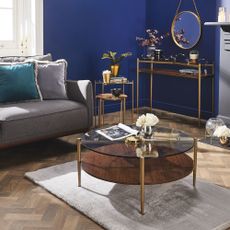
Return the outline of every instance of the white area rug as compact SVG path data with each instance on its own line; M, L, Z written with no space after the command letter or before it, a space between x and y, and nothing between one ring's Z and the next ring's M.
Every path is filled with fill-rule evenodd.
M76 186L76 162L70 162L64 164L39 170L38 171L26 173L26 177L30 179L69 204L105 228L113 230L127 230L129 229L136 230L196 230L227 229L230 225L230 190L222 188L218 186L204 182L198 180L196 190L192 185L192 178L188 177L179 181L160 185L146 186L145 214L143 217L139 212L140 205L139 196L139 186L129 185L121 185L108 182L97 179L87 174L83 170L82 175L82 188Z

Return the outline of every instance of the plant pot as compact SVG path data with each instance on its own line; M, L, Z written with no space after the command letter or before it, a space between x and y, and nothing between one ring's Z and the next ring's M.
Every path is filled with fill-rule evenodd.
M119 70L119 65L111 65L111 72L114 77L118 76Z

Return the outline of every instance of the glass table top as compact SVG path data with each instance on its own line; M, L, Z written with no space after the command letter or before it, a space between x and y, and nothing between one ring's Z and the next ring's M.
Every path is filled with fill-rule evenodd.
M137 142L128 142L124 139L117 141L112 141L97 133L98 129L94 129L86 133L82 137L82 146L88 149L103 155L119 157L130 158L144 157L145 158L155 158L166 157L185 153L192 149L194 144L194 139L190 136L184 132L180 130L170 128L155 126L153 136L149 139L142 139L141 141L139 137ZM138 129L136 126L132 126L133 129Z

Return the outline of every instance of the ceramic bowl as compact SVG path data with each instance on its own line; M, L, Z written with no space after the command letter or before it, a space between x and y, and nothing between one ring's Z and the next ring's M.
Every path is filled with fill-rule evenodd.
M113 96L118 97L122 94L122 89L120 88L115 88L111 89L111 92Z

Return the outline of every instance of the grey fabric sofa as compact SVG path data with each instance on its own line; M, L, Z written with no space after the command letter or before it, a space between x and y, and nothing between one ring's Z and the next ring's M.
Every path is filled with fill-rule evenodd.
M86 80L73 81L67 80L66 83L66 89L69 100L45 100L38 102L27 102L11 104L0 104L0 148L4 148L20 144L49 138L62 136L89 130L93 122L93 100L92 85L90 81Z

